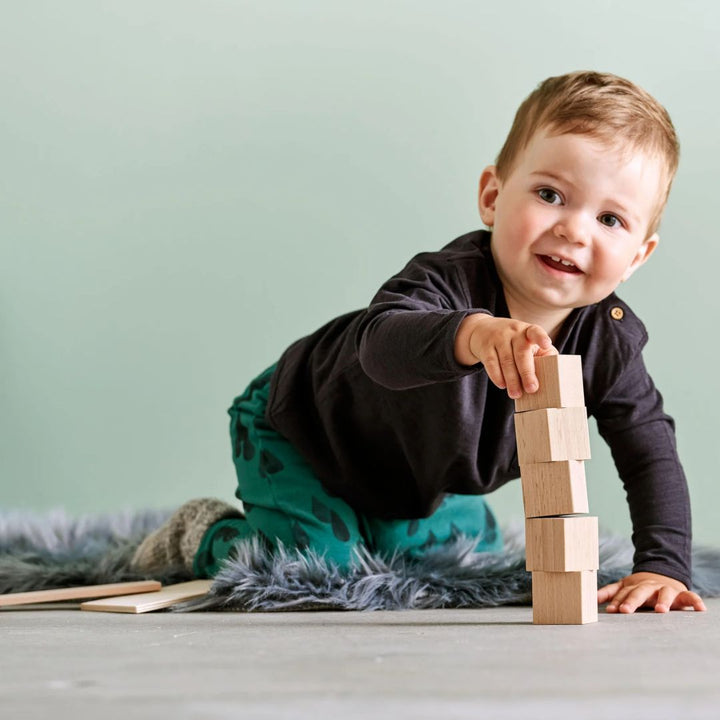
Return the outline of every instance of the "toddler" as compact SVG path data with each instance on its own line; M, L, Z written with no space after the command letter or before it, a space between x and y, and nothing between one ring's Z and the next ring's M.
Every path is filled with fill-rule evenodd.
M402 552L416 557L461 534L477 537L480 553L502 549L501 533L484 496L520 475L513 425L514 399L538 389L533 357L560 352L582 355L586 405L611 451L626 492L633 526L634 565L632 574L597 591L609 612L630 612L647 605L660 612L687 607L706 609L691 587L691 532L688 487L676 450L673 420L664 412L661 398L643 364L642 350L648 336L642 323L614 291L650 258L658 243L658 227L678 162L678 141L668 113L655 99L627 80L608 74L579 72L547 79L522 103L497 161L481 173L478 199L480 215L488 229L469 232L437 251L420 253L381 287L367 308L340 316L288 348L277 363L257 377L231 406L231 438L243 513L215 499L190 501L139 546L134 567L145 570L180 562L200 577L213 577L237 540L258 535L269 544L315 550L344 568L352 565L360 548L387 554Z

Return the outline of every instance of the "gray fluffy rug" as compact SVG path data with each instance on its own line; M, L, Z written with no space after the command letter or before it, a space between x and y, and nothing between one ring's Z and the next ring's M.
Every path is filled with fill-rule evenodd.
M504 529L506 541L502 554L474 554L475 539L461 537L417 561L400 556L388 558L366 555L356 569L343 573L320 557L283 549L271 555L261 543L238 542L235 553L215 580L208 597L175 608L180 611L201 610L270 611L313 610L386 610L443 608L473 608L530 603L530 574L525 571L522 529L518 526ZM42 514L0 512L0 593L124 581L142 578L129 570L129 559L140 540L169 516L167 512L146 512L91 516L72 519L60 511ZM616 537L601 536L599 586L618 579L631 571L632 547L628 540ZM704 597L720 597L720 549L696 548L694 552L694 589ZM187 573L171 570L156 578L166 583L188 580Z

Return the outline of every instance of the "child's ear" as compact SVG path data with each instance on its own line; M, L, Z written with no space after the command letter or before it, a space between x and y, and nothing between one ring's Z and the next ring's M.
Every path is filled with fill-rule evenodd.
M642 265L647 261L656 248L659 242L659 237L657 233L654 233L642 243L635 256L623 275L622 280L624 282Z
M495 205L500 187L500 183L495 166L488 166L482 172L479 183L478 200L478 204L480 215L485 225L491 228L494 224L495 212Z

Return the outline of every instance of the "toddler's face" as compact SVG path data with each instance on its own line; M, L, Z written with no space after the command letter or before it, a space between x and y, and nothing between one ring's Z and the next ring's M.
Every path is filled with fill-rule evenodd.
M533 137L504 182L500 182L494 167L486 168L481 179L479 204L483 221L492 228L492 251L513 317L566 316L571 309L595 303L605 298L647 260L658 242L657 234L647 238L648 229L658 205L663 174L660 161L640 153L626 153L586 135L569 134L553 135L541 130Z

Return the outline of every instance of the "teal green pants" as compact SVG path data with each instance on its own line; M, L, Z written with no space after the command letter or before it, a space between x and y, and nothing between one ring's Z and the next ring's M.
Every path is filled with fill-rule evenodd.
M399 552L418 557L460 534L478 538L477 552L499 551L502 547L502 537L492 512L481 496L448 494L430 517L418 519L381 520L358 513L340 498L328 494L308 464L285 438L267 424L265 414L273 366L253 381L242 395L236 398L229 410L233 455L238 481L236 496L243 502L245 517L224 519L211 526L204 536L194 562L196 577L213 577L239 540L252 537L262 538L271 549L281 543L287 548L309 549L344 568L350 568L360 548L388 556Z

